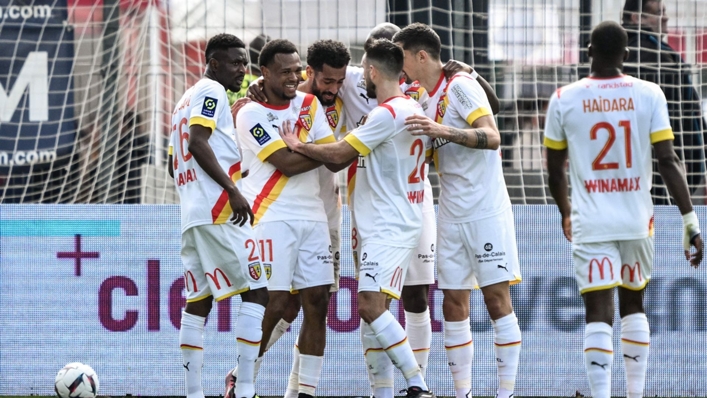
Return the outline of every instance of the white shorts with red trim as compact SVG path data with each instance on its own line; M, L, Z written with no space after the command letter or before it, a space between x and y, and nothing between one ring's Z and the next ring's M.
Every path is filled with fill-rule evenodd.
M619 286L632 290L642 290L646 285L651 277L654 254L654 237L649 237L644 239L590 243L581 243L573 244L573 258L575 266L575 275L580 293L587 293L593 291L608 289Z
M211 296L217 301L251 290L267 287L268 283L260 261L260 254L251 225L245 225L241 227L228 223L215 225L211 224L192 227L182 232L182 240L181 257L184 268L185 285L187 302L192 302L207 298Z
M268 289L274 291L285 291L298 290L318 286L334 284L334 268L333 261L334 255L330 240L329 228L326 222L306 221L272 221L258 223L254 228L255 234L260 244L263 265L266 270L270 270L269 284Z
M415 249L391 246L378 243L372 243L362 242L361 250L358 291L378 291L386 294L395 299L399 299L400 297L404 281Z

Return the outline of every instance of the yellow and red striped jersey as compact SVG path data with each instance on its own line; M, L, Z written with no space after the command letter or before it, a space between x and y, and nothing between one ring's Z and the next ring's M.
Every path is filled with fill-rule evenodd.
M238 136L242 145L244 162L250 174L243 181L243 193L250 203L255 217L255 223L263 222L292 220L327 221L322 201L319 195L319 168L289 178L267 160L270 155L281 149L287 150L285 144L280 137L278 129L285 120L293 123L301 142L320 143L330 143L336 141L327 121L323 107L314 95L297 92L297 96L286 105L274 106L264 103L251 102L243 107L238 114L237 121Z
M209 224L221 224L227 221L232 213L227 193L201 168L189 151L189 126L199 125L212 129L212 135L208 141L221 168L237 183L241 177L241 157L237 142L231 113L226 92L223 86L211 79L203 78L185 92L175 107L172 117L172 129L169 152L172 156L175 184L180 197L182 233L193 226Z
M324 167L319 168L320 198L322 199L327 216L331 224L337 222L340 218L340 201L337 186L337 181L336 174L325 168ZM337 141L346 133L346 127L345 116L343 106L343 101L337 96L334 104L325 108L325 115L329 126Z

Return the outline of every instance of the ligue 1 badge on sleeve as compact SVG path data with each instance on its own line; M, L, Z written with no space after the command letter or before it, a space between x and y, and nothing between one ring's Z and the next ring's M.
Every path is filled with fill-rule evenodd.
M251 135L254 137L259 145L263 145L268 142L271 138L270 136L260 124L258 123L252 128L250 130Z
M217 104L217 99L209 97L205 97L201 112L202 115L208 117L214 117Z

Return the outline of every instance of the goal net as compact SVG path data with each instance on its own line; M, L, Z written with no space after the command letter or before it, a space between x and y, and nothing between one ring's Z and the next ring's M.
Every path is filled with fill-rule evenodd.
M443 41L443 59L454 58L473 65L495 88L503 106L496 120L501 131L504 172L511 199L518 204L542 204L551 202L546 183L542 133L547 100L555 89L586 75L589 68L583 48L591 27L605 19L620 20L624 0L581 1L555 0L451 0L439 2L404 0L275 0L253 1L200 0L178 1L152 0L48 0L29 2L0 0L0 44L4 48L0 63L0 195L1 203L175 203L178 199L166 171L166 151L172 107L183 91L202 75L204 45L211 35L226 31L241 37L247 44L260 34L288 38L298 45L304 58L308 44L327 37L349 44L355 64L360 60L362 43L371 27L386 20L402 26L415 21L431 24ZM696 203L705 203L705 152L701 118L707 70L707 3L700 0L666 0L668 31L665 41L684 62L661 62L660 66L638 65L641 77L661 79L664 89L672 91L671 115L676 136L676 151L682 159ZM655 190L657 203L669 203L664 189ZM666 79L663 75L677 71L679 79ZM673 54L667 46L660 51Z

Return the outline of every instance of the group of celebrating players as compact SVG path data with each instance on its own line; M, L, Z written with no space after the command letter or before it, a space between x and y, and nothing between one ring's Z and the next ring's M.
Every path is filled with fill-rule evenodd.
M501 138L492 113L498 101L488 84L469 67L457 62L441 64L441 40L431 27L416 22L402 29L387 23L372 29L360 67L350 66L351 57L344 43L323 39L312 44L307 51L306 81L296 45L285 39L272 40L263 47L258 60L263 80L251 87L252 96L229 106L226 90L239 91L248 63L244 42L230 34L210 38L205 51L207 67L203 78L185 92L173 111L169 167L181 199L182 247L187 304L182 314L180 339L188 398L202 398L203 329L213 303L240 293L242 301L235 329L238 353L237 366L226 376L226 397L254 398L255 382L265 352L283 335L302 308L303 321L294 351L286 398L314 396L323 364L328 301L338 288L341 212L335 172L345 170L352 221L351 242L358 283L358 310L361 320L361 343L374 397L393 398L395 366L407 381L407 397L433 397L425 381L432 332L428 304L429 285L433 284L436 255L438 286L443 292L444 344L457 398L471 397L471 367L474 351L469 318L470 290L480 288L493 326L498 380L497 398L513 397L521 346L521 334L508 287L521 280L511 204L504 180L499 149ZM613 287L619 286L622 322L622 347L626 360L629 397L642 397L646 370L649 335L641 294L650 276L653 257L650 144L654 144L667 184L685 218L686 257L696 267L703 257L699 227L674 150L664 97L657 86L621 74L627 34L616 23L602 23L592 32L592 76L560 90L551 98L546 133L551 190L562 215L562 228L573 245L576 275L588 311L584 354L593 397L609 398L611 380ZM432 161L440 176L439 209L435 218L427 163ZM581 106L601 94L602 99L632 100L617 110ZM405 310L405 330L388 310L390 298L401 299ZM579 189L591 180L613 180L608 189ZM571 165L573 207L569 202L565 165L569 153ZM611 136L598 157L591 151L602 134ZM623 163L614 162L613 142L629 156ZM623 128L627 138L615 140L616 128ZM587 119L595 125L587 135Z

